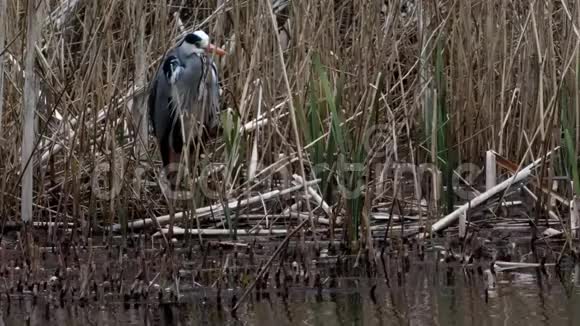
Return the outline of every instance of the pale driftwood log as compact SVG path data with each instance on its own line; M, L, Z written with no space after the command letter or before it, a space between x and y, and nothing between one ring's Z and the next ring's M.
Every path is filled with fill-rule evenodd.
M236 209L248 206L257 203L275 198L298 191L298 190L303 189L304 185L300 184L283 190L274 190L270 192L239 201L237 200L231 200L226 204L229 209ZM165 215L154 218L150 218L132 221L128 223L128 227L136 229L144 227L153 224L157 221L161 225L169 223L170 219L170 215ZM221 204L213 204L215 205L198 208L193 212L192 217L197 218L209 216L213 214L218 214L222 212L224 208ZM175 213L175 219L176 221L185 217L186 213L184 212ZM306 185L313 185L319 183L320 179L306 182ZM117 224L112 226L113 231L120 230L121 226Z
M545 158L540 158L524 168L516 174L471 200L471 201L461 206L456 210L438 221L432 225L431 232L437 232L446 228L456 221L463 214L468 210L479 206L494 196L507 189L513 184L518 183L528 178L531 174L533 169L539 165ZM551 153L551 152L546 155L547 158Z
M562 231L554 229L555 228L548 228L542 232L542 235L545 237L553 237L562 235L563 233Z
M308 213L300 212L290 212L290 217L297 217L301 219L307 219L309 218L309 214ZM330 220L326 218L324 218L317 216L318 217L314 217L314 219L316 222L317 223L325 225L330 225Z
M505 207L510 207L523 205L523 201L508 201L506 202L502 202L500 205L500 206Z
M33 170L32 157L34 149L35 129L35 121L36 117L35 112L38 100L39 88L38 78L34 72L35 62L35 48L36 44L40 38L41 26L39 23L39 13L43 10L37 5L39 1L29 0L27 10L27 34L25 68L25 78L23 108L23 126L21 160L22 185L21 194L21 220L26 223L32 221L33 213Z
M497 261L495 262L494 263L494 268L498 271L504 271L518 269L533 268L537 268L542 266L542 264L538 263L513 262ZM547 263L543 265L545 266L555 266L555 264L553 263Z
M392 218L394 221L407 220L414 221L418 221L422 218L419 216L404 216L397 214L393 214L382 212L375 212L370 214L371 218L375 220L388 220Z
M3 127L2 118L3 114L4 92L4 66L5 58L3 52L5 47L6 35L7 31L6 16L7 0L0 0L0 140L3 136Z
M311 187L308 187L308 192L310 196L310 198L318 204L329 218L331 219L333 218L333 214L332 210L328 204L323 200L322 196L320 196L316 190ZM302 177L294 173L293 177L295 181L301 184L304 184L304 181Z
M229 236L234 232L227 229L186 229L175 226L173 229L173 235L182 235L189 234L193 235L214 236ZM285 229L261 229L253 231L246 229L237 229L235 232L237 236L273 236L286 235L289 231ZM157 232L153 235L154 237L159 236L163 233L164 234L170 234L169 229L166 228L161 230L161 232Z

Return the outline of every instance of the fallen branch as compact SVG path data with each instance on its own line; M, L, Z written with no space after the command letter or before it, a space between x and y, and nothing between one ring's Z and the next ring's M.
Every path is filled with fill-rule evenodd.
M495 160L497 160L497 165L503 168L512 174L517 174L517 165L513 162L508 160L499 154L493 151L489 151L495 155ZM533 179L530 183L540 189L543 193L551 196L555 200L559 201L563 205L569 206L570 202L554 191L540 185ZM537 201L537 196L536 199Z
M227 229L186 229L175 226L172 233L174 235L182 235L189 234L193 235L216 236L227 236L234 233L238 236L270 236L285 235L289 232L285 229L274 229L270 230L266 229L261 229L253 231L246 229L229 230ZM159 236L162 234L170 234L170 229L166 228L158 232L153 235L155 237Z
M235 199L227 203L227 207L230 209L236 209L248 206L257 203L275 198L298 191L305 186L301 184L282 190L276 190L239 201ZM157 219L149 218L140 220L136 220L128 223L128 227L136 229L141 228L154 223L156 219L160 225L169 223L170 219L170 215L165 215L155 218ZM198 218L212 215L223 211L224 207L220 204L216 204L196 209L192 215ZM180 212L175 214L174 219L178 220L182 218L186 215L185 212ZM119 231L122 227L118 224L116 224L112 226L112 231ZM306 182L307 185L313 185L319 183L320 179Z
M512 270L517 269L534 268L538 268L544 266L555 266L555 264L553 263L542 264L540 263L532 263L514 262L496 261L494 264L494 269L501 272L502 271Z
M315 201L322 209L330 219L333 219L333 213L330 207L324 200L312 187L308 187L307 189L311 199ZM304 182L303 178L300 176L294 173L293 177L298 183L303 184Z
M310 215L308 213L300 212L290 212L289 215L291 217L297 217L301 219L306 219L310 218ZM326 218L318 217L313 217L317 224L318 223L323 224L328 226L329 224L330 226L330 220Z
M33 222L32 221L31 226L35 228L71 228L75 226L75 224L73 223L57 222ZM16 231L24 229L24 223L18 222L6 222L4 226L4 232Z
M546 156L535 161L510 178L491 188L480 195L474 198L469 202L461 206L455 211L436 222L431 228L431 232L438 232L448 227L453 223L469 209L475 208L484 203L492 197L509 188L513 184L518 183L528 178L531 174L533 169L539 165L543 160L549 156L552 152L549 152Z
M420 221L421 218L418 216L406 216L402 215L385 213L381 212L375 212L370 214L371 218L375 220L387 220L392 219L395 221L405 220L416 221Z
M232 313L236 311L252 289L254 288L258 280L262 278L274 260L286 245L290 238L303 228L306 223L309 222L309 219L306 219L298 225L280 244L276 250L265 265L261 269L256 277L252 283L244 292L240 298L240 300L236 303L232 309Z

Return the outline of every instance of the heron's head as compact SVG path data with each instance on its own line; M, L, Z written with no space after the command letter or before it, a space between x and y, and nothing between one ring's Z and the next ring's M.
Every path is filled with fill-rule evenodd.
M217 55L222 56L226 54L225 50L218 47L211 43L208 35L202 30L199 30L192 33L186 35L181 46L184 48L187 54L195 54L214 53Z

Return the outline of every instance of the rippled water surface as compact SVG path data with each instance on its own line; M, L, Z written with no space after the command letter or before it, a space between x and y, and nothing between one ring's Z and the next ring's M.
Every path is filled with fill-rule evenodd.
M222 291L222 304L218 307L216 291L212 289L196 289L184 292L180 304L135 303L126 304L112 300L108 302L82 304L69 301L62 306L49 298L38 298L34 304L30 297L3 297L0 301L0 325L176 325L390 325L580 325L580 288L576 282L573 269L559 277L553 268L544 274L534 269L508 273L497 273L495 286L486 291L489 282L475 270L466 271L458 266L452 267L426 263L412 266L409 272L398 277L396 272L388 278L338 278L331 289L329 278L323 279L324 285L323 292L297 284L285 290L261 290L261 294L254 292L235 315L231 314L231 302L234 295L239 298L240 292Z

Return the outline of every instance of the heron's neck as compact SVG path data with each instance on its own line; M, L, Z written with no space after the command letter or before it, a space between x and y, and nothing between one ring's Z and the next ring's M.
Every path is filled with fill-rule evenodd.
M201 56L205 54L205 50L200 48L197 48L192 52L196 55Z
M180 49L183 56L188 57L189 57L193 55L202 55L205 53L205 49L199 48L191 44L185 42L181 45Z

